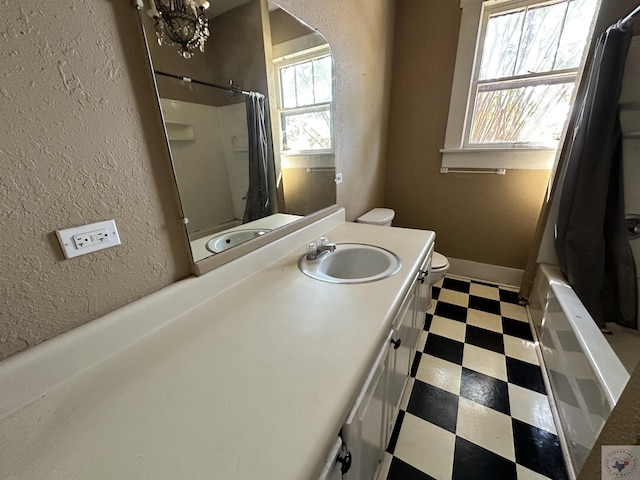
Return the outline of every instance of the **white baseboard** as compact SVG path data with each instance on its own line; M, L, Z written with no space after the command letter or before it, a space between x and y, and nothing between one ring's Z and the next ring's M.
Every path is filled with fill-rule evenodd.
M463 276L483 281L516 287L520 287L524 270L482 263L467 260L452 258L448 258L450 266L448 274Z

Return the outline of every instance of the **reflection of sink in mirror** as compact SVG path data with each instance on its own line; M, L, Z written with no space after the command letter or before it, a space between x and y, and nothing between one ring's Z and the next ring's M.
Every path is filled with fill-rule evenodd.
M259 237L271 230L268 229L243 229L225 233L214 237L207 242L205 246L207 250L213 253L219 253L223 251L255 238Z
M231 236L236 232L259 231L268 232L288 224L301 218L300 216L278 213L247 223L238 225L221 231L213 232L200 238L195 239L191 239L190 243L194 260L195 262L214 255L213 251L208 249L207 245L212 239L227 236ZM241 241L243 242L234 243L235 246L263 235L254 235ZM234 237L234 241L240 237Z
M372 245L351 243L342 243L336 245L335 251L324 254L316 260L311 260L307 258L306 254L301 256L298 262L298 266L303 273L312 278L326 282L347 284L352 283L367 283L387 278L398 272L401 266L401 260L396 254L386 249Z
M333 113L333 59L330 48L324 37L273 3L260 0L218 0L206 11L212 36L207 40L204 52L195 52L189 60L182 57L174 45L157 45L153 20L146 15L141 16L146 34L177 185L194 261L198 262L214 254L204 246L211 238L237 228L263 228L248 226L255 220L275 214L286 214L295 220L336 204ZM256 125L250 112L258 111L249 92L266 97L267 114L256 117L272 119L269 125ZM252 201L251 189L267 196L268 201ZM313 79L302 83L309 71ZM231 79L237 88L229 88Z

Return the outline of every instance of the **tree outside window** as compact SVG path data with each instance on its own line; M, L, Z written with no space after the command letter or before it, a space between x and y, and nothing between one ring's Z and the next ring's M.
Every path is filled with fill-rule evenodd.
M329 53L321 56L283 65L278 66L279 96L279 110L281 130L282 153L325 153L333 151L331 108L333 98L332 83L332 57Z
M470 93L464 146L469 148L532 147L557 147L570 107L572 95L596 6L596 0L564 0L515 6L511 3L484 9Z

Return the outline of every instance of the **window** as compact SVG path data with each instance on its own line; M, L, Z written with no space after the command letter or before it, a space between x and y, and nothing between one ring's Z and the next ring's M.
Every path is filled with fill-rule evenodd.
M331 116L333 94L332 87L332 57L330 52L309 58L301 59L297 58L295 62L280 62L277 66L279 89L279 106L278 113L280 118L281 140L282 153L291 154L327 153L333 151L332 121Z
M574 89L588 39L597 0L556 0L554 1L484 2L476 11L478 25L473 43L475 55L460 50L469 48L469 33L465 46L462 26L455 74L453 95L462 95L466 100L466 105L459 105L452 99L442 166L513 168L549 168L562 134L571 105ZM498 164L494 164L483 152L491 151ZM466 74L466 84L460 77ZM510 152L508 157L504 155L504 149ZM470 157L469 153L476 153L476 158ZM463 24L466 11L463 7ZM454 163L446 166L446 160Z
M476 68L471 90L476 98L469 105L469 120L467 145L546 146L557 147L568 112L579 66L587 39L590 22L595 6L595 0L565 0L561 2L538 4L505 11L501 9L486 10L483 19L482 29L483 45Z

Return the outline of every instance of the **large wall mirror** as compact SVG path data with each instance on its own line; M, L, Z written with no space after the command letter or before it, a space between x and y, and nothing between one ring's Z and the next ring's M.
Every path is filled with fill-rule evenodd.
M145 0L145 7L140 12L164 123L196 273L207 271L202 265L216 266L264 244L319 212L325 211L336 203L335 164L333 60L329 44L323 36L275 4L264 0L216 0L205 10L210 34L204 45L204 53L196 48L188 59L166 37L161 45L157 40L156 20L144 10L155 7L152 0Z

